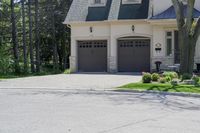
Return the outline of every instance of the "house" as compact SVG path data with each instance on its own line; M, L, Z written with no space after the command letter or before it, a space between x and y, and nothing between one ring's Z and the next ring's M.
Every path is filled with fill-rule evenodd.
M71 46L70 67L73 72L136 72L151 71L156 68L155 61L162 61L161 68L166 69L171 65L179 63L180 59L180 55L178 43L178 35L175 16L176 17L174 9L171 0L73 0L72 4L65 20L64 24L71 28ZM195 61L196 63L200 63L200 38L196 47ZM194 17L197 18L200 16L200 0L196 0L196 3L194 11ZM186 6L183 8L186 10Z

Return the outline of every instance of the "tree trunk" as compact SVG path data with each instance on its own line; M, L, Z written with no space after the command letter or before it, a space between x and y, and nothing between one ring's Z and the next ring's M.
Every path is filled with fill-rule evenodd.
M26 73L28 71L27 58L27 53L26 38L26 29L25 18L25 14L24 1L26 0L22 0L22 22L23 36L23 50L24 64L24 72Z
M18 47L17 33L16 22L16 18L14 8L14 0L12 0L10 1L11 11L11 16L12 30L12 37L13 47L14 59L14 63L15 71L16 73L20 73L19 58L19 53L18 49L19 45Z
M30 55L31 68L31 72L34 73L35 72L34 59L33 45L32 40L33 42L32 37L32 24L33 26L32 21L32 15L31 8L32 0L28 0L28 12L29 16L28 14L29 18L29 41Z
M35 40L36 54L36 72L40 72L40 44L39 35L39 31L38 18L39 18L38 15L38 9L39 11L38 4L38 0L35 0Z
M180 32L183 32L181 33L180 33L179 40L180 46L181 44L180 50L181 48L181 62L180 71L182 74L186 73L191 74L193 73L194 63L194 59L195 51L196 43L193 37L188 36L184 30Z
M67 57L68 59L67 54L67 45L69 44L66 44L66 37L67 35L63 37L63 41L60 43L62 43L63 55L63 68L64 70L67 69Z
M195 22L193 17L193 13L194 9L195 0L187 0L187 14L188 15L184 16L184 6L182 2L183 1L176 0L172 0L172 2L174 6L176 14L177 25L179 33L179 42L181 53L181 55L180 60L181 58L180 66L180 70L181 74L188 73L188 74L192 74L193 73L194 61L195 51L196 45L200 31L200 19L198 19L196 26L193 26Z
M50 3L51 9L50 8L51 12L52 17L51 15L52 31L51 29L52 33L52 37L53 49L53 68L55 72L57 72L59 68L58 67L58 57L57 46L55 34L56 30L55 29L55 17L54 13L53 0L50 0L51 5Z

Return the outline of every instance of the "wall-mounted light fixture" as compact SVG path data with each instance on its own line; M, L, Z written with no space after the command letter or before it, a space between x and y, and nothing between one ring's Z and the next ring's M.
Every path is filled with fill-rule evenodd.
M132 27L131 26L133 33L135 30L135 26L133 24Z
M93 27L90 27L89 29L91 34L93 31Z

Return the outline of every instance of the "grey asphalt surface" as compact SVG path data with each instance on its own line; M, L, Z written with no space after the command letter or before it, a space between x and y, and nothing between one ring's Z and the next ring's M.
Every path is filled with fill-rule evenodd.
M106 74L78 74L66 75L62 74L60 75L56 75L36 77L13 79L0 81L0 133L200 133L200 98L175 96L169 95L125 92L118 92L111 90L115 87L132 82L137 82L141 80L141 76L128 75L118 74L114 75Z
M91 73L89 74L80 73L76 74L68 74L70 75L62 74L54 75L42 76L28 77L24 78L12 79L4 80L0 81L0 88L15 88L19 89L24 88L28 89L29 88L36 88L53 89L57 88L62 89L74 89L89 90L93 89L94 90L103 90L112 89L128 83L141 81L141 75L125 74L107 74L101 73L97 74Z
M168 95L168 96L155 94L135 93L121 92L94 90L95 91L84 90L62 90L57 89L55 90L51 89L47 90L41 89L0 89L0 133L200 133L200 99L198 98L173 96Z

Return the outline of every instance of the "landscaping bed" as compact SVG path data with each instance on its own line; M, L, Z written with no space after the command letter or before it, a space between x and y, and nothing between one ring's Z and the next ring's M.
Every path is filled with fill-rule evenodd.
M171 84L167 84L153 83L132 83L119 87L120 90L133 90L148 91L156 91L171 92L183 92L192 93L196 93L200 94L200 87L196 87L192 85L182 85L172 86Z
M190 93L196 93L200 94L200 81L198 76L194 75L190 75L186 74L182 75L178 75L177 73L173 72L165 72L161 74L153 73L154 74L147 73L143 73L143 77L141 82L137 83L132 83L119 87L120 90L130 90L147 91L151 91L168 92L179 92Z

